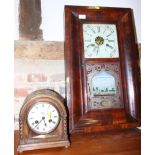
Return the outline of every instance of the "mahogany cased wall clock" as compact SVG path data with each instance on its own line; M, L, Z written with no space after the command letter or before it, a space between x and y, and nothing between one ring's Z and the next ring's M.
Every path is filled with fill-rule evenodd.
M70 143L68 139L67 124L67 114L66 109L64 105L64 100L59 94L54 91L46 89L42 89L33 92L26 98L24 103L21 109L20 114L19 120L20 126L20 142L18 148L18 152L22 152L26 150L30 150L47 148L58 147L63 147L61 146L67 147L71 144Z
M66 75L66 80L67 84L66 88L67 104L69 109L70 119L69 117L70 125L70 131L75 132L92 132L123 128L132 128L137 127L140 123L140 79L139 58L138 49L136 44L132 9L128 8L93 7L85 6L65 6L65 53Z

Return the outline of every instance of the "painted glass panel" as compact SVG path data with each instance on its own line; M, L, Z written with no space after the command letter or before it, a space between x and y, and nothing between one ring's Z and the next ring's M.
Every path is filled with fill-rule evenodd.
M100 95L111 94L115 94L116 92L116 86L114 77L105 71L103 71L95 75L92 79L92 90L94 95Z

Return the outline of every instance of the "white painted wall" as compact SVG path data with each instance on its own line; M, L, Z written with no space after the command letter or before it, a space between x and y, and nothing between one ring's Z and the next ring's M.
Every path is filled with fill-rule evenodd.
M64 11L64 5L74 5L93 6L98 6L117 7L123 7L132 8L134 12L135 22L136 27L137 37L138 42L141 42L141 0L55 0L57 1L51 0L41 0L42 4L42 21L41 28L43 31L43 36L44 40L49 41L64 41L64 15L63 17ZM15 17L17 24L15 24L15 40L17 40L19 39L18 24L18 13L15 9ZM14 7L17 9L18 7L19 6ZM19 4L16 2L16 6L17 5ZM15 1L19 1L20 0L15 0Z
M19 0L14 0L14 40L19 40L19 23L18 19L19 11L18 7L19 5Z

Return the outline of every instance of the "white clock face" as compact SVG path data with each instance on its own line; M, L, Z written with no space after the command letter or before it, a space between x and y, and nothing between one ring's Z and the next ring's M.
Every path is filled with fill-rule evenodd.
M119 56L119 51L118 46L117 35L116 26L113 24L83 24L83 31L84 49L84 54L85 58L118 58Z
M60 117L59 113L56 107L51 104L47 102L39 102L35 104L30 108L30 109L28 113L27 119L29 127L33 130L31 131L33 131L40 134L44 134L48 133L52 131L56 128L59 123Z

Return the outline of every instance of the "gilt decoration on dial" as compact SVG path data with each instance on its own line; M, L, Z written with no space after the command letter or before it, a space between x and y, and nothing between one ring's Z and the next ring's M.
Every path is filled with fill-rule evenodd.
M84 57L87 58L117 58L119 57L119 53L117 36L116 25L114 24L83 24L83 31L84 49Z
M35 104L35 105L30 108L27 118L28 124L32 131L36 133L43 134L44 134L54 131L54 130L57 126L59 123L60 118L59 113L56 107L51 104L47 102L39 102Z

